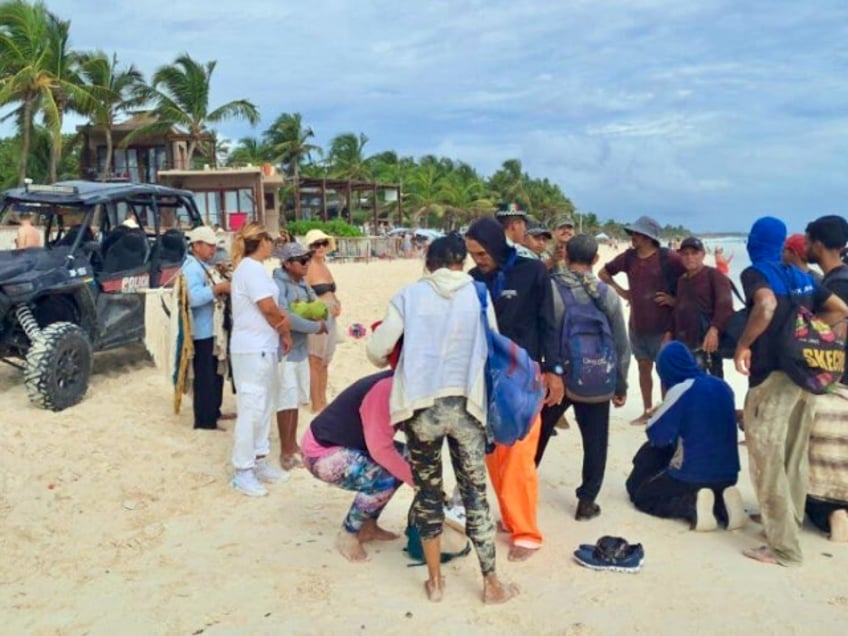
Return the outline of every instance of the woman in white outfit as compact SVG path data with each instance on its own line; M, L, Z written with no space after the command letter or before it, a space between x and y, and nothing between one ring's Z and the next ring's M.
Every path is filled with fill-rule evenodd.
M249 496L262 496L268 493L261 482L271 483L288 479L288 474L270 465L266 459L270 449L269 436L274 400L278 391L277 362L287 353L291 345L289 317L277 305L278 288L262 264L270 256L274 241L261 224L251 223L244 226L234 237L232 257L235 268L231 286L233 325L230 347L233 375L237 393L237 417L235 427L232 461L235 471L231 484L237 490Z

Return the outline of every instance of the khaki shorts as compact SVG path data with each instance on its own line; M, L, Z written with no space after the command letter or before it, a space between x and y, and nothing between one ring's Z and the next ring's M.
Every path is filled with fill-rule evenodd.
M334 319L329 319L327 322L328 333L319 335L315 334L310 334L307 341L309 356L313 356L321 359L328 365L331 361L335 351L338 339L336 328L336 323Z

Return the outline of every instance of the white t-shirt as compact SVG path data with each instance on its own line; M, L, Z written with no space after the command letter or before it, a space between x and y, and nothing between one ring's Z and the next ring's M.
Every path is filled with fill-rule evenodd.
M276 303L278 288L261 263L247 256L240 262L233 275L231 289L233 328L230 346L231 353L248 353L277 352L280 346L280 337L263 315L257 304L260 300L271 297Z

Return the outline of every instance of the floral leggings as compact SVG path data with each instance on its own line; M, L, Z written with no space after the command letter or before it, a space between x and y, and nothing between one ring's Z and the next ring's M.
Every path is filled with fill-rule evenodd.
M465 411L466 399L456 397L438 398L432 407L418 411L404 425L408 443L409 459L415 485L416 493L409 515L409 524L418 529L422 539L432 539L441 535L444 518L444 500L442 473L442 449L446 438L460 494L466 509L466 532L475 547L483 576L495 572L495 528L486 496L485 433L483 427Z
M395 477L371 458L366 452L356 449L340 448L335 451L316 459L307 457L305 463L308 470L317 478L325 482L357 493L343 524L344 529L351 534L357 534L365 521L369 519L376 520L391 498L403 482ZM403 451L402 445L395 443Z

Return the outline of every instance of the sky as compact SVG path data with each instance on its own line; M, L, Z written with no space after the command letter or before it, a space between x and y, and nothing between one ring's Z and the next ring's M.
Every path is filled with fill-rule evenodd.
M439 155L466 161L488 177L508 158L518 158L532 177L546 177L558 184L579 210L622 221L648 214L663 223L682 224L696 231L746 231L757 217L767 214L782 217L791 231L802 231L808 221L823 214L847 212L848 184L848 3L844 0L560 0L431 0L424 2L349 0L206 0L202 3L181 0L105 3L100 0L47 0L48 9L71 22L71 45L78 49L102 49L138 66L147 76L185 51L201 62L218 60L213 77L212 107L238 97L253 100L263 117L257 128L235 120L218 125L219 134L235 139L260 133L282 112L300 112L322 146L342 131L367 134L366 154L394 150L403 156Z

